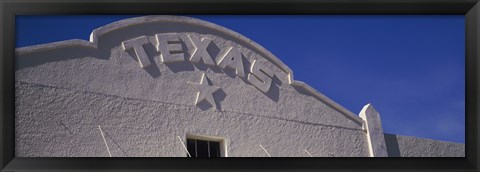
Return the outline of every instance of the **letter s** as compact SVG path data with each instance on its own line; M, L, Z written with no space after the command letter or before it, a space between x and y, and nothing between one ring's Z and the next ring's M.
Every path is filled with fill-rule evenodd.
M263 92L266 93L270 90L272 80L274 73L270 70L269 70L261 64L256 61L258 60L254 60L251 66L250 70L250 74L248 74L248 81L258 89Z

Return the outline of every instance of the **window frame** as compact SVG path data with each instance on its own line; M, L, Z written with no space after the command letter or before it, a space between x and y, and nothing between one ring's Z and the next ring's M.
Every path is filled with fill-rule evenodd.
M188 139L201 140L211 142L217 142L219 143L220 157L228 157L227 144L227 143L226 139L222 137L212 136L201 135L191 134L187 134L185 140L185 144L186 144ZM189 154L193 156L192 153Z

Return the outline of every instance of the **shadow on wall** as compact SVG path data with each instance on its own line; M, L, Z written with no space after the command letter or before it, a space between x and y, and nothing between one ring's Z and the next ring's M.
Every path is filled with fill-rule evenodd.
M104 48L109 49L125 40L147 35L152 36L158 33L172 33L193 32L201 34L210 35L214 35L223 39L226 40L232 41L257 53L264 57L269 57L266 53L261 51L260 49L254 46L249 42L245 42L241 40L235 35L231 35L223 32L219 32L203 26L196 24L174 23L146 23L137 25L112 31L101 36L98 41L99 48ZM217 54L222 53L218 47L213 46L209 46L208 51L213 54Z
M384 136L386 144L388 156L391 157L401 157L400 151L399 148L398 141L396 135L390 134L386 134L385 132Z
M226 40L234 42L249 49L262 56L267 57L268 55L250 42L242 41L236 36L214 30L200 25L180 23L146 23L119 29L106 33L98 38L97 48L79 45L69 45L65 42L66 46L29 54L24 54L16 58L16 70L40 65L51 62L87 57L92 57L103 60L107 60L111 58L111 49L122 44L120 42L141 36L152 36L158 33L172 33L193 32L201 34L207 34L214 35ZM194 71L196 66L200 70L209 68L216 72L222 72L233 78L237 77L235 73L231 71L218 68L218 66L210 66L202 64L191 63L186 59L183 63L165 64L172 72L189 71ZM158 65L161 59L157 58L159 54L152 44L146 44L144 47L152 65L144 68L151 77L156 78L161 75ZM275 76L272 83L271 88L265 95L273 101L278 102L279 98L279 86L283 83ZM207 50L215 55L211 56L215 58L222 53L220 48L211 43ZM126 51L133 59L138 62L134 51L131 49ZM244 57L244 65L246 68L252 64ZM241 78L245 83L251 85L246 76ZM190 57L190 52L184 51L186 58ZM188 49L182 41L182 46L184 50ZM249 69L245 69L247 72Z
M25 60L27 64L19 65L17 69L26 67L30 67L44 63L58 60L62 60L89 56L90 57L96 57L100 59L109 59L110 55L110 49L121 44L121 42L127 40L141 36L149 35L152 36L158 33L170 33L193 32L201 34L207 34L214 35L223 39L232 41L254 51L255 52L265 57L269 56L264 52L263 52L258 48L252 45L248 42L241 41L237 36L224 33L199 25L180 23L146 23L119 29L106 33L98 38L98 49L84 46L72 46L64 48L60 48L53 51L51 50L42 52L36 55L44 56L41 61L35 59L33 60L29 59ZM218 47L209 47L209 50L215 54L221 53ZM23 55L25 59L29 55ZM59 55L53 55L55 54L61 54ZM98 51L103 50L105 51Z
M161 60L152 55L154 55L157 53L154 46L150 44L146 44L142 46L144 47L144 48L149 60L150 60L151 64L150 66L144 68L145 71L153 78L157 78L161 75L160 70L156 64L158 63L156 62ZM128 50L124 50L129 54L129 58L130 57L138 63L139 63L135 53L134 49L126 49Z

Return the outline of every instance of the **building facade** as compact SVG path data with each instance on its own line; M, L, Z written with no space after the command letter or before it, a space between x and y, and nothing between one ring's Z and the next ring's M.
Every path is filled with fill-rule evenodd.
M187 17L173 16L145 16L118 21L94 30L89 41L79 40L70 40L20 48L16 50L15 92L16 98L15 130L16 134L16 156L21 157L224 157L357 157L464 156L464 145L427 139L387 134L383 133L380 115L371 104L366 105L358 115L351 112L308 85L294 79L292 70L266 49L249 39L229 29L204 21Z

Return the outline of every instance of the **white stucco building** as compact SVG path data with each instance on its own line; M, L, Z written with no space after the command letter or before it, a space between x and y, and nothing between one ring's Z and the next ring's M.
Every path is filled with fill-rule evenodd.
M295 80L292 70L270 52L251 40L231 30L202 20L177 16L147 16L118 21L94 30L89 40L70 40L16 49L15 89L16 101L15 132L16 157L144 157L148 156L163 157L214 156L231 157L325 157L464 156L464 144L452 143L383 133L380 116L371 104L366 105L358 115L351 112L306 84Z

